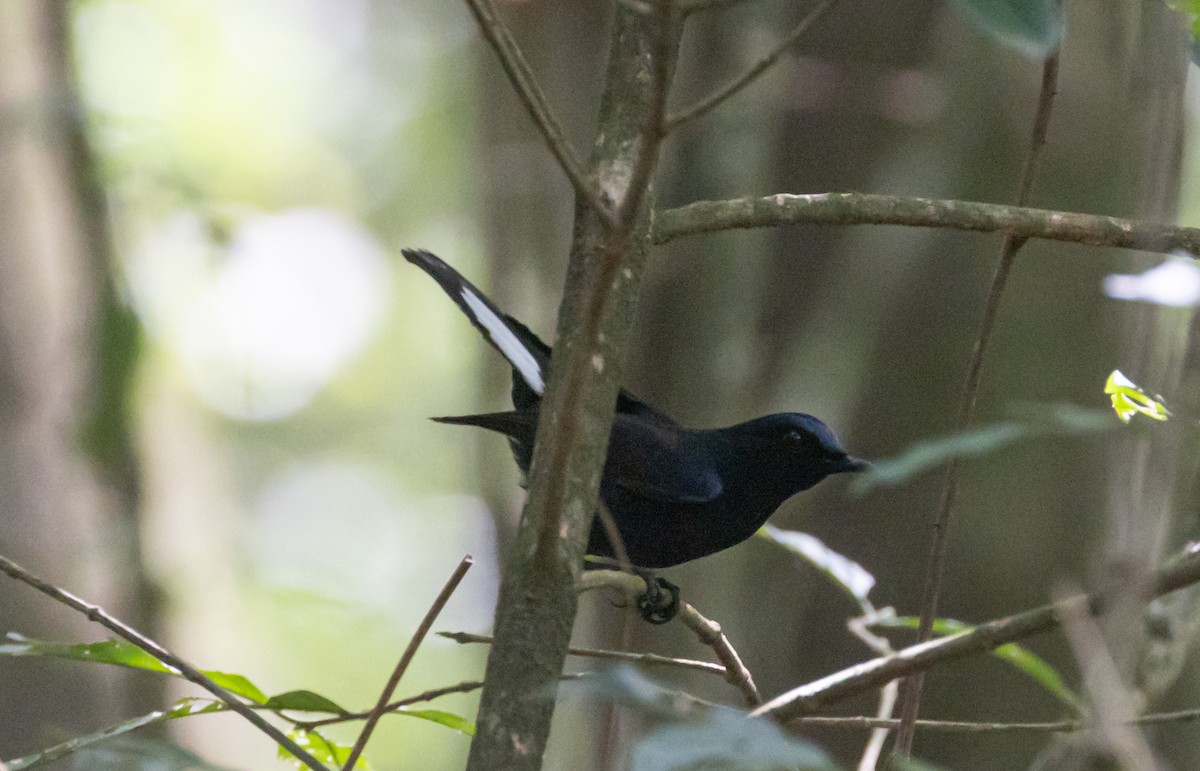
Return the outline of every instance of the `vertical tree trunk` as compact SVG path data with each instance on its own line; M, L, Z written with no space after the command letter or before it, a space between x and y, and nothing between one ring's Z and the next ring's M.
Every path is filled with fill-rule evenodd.
M656 73L671 72L677 44L674 33L659 29L659 17L618 4L588 183L597 186L602 200L631 217L608 220L577 195L575 226L563 304L560 312L554 362L544 400L530 477L530 495L501 589L495 630L468 769L540 769L555 703L554 690L563 665L576 609L575 585L598 497L599 482L645 258L647 237L645 210L652 200L635 170L655 154L643 133L655 98Z
M136 478L127 432L114 442L113 427L126 427L123 405L125 378L101 362L97 335L102 317L121 312L109 279L110 264L102 196L94 178L71 74L66 3L16 0L0 7L0 426L0 550L41 575L122 612L147 609L137 592L125 595L116 584L141 575L137 559L128 559L127 544L136 543L136 524L119 518L133 509ZM56 737L39 734L33 727L52 725L69 732L95 728L158 702L159 683L133 697L112 675L89 667L84 671L61 662L0 659L0 756L30 750ZM92 624L10 581L0 586L0 630L61 639L96 639ZM81 450L85 442L96 459L121 457L121 464L104 462L105 484L96 479ZM146 622L147 615L134 614L134 622Z

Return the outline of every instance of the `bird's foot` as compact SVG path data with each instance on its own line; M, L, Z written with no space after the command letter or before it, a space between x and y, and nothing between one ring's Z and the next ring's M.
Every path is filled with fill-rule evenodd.
M669 622L678 614L680 607L680 591L677 585L652 574L646 574L642 576L646 582L647 591L637 598L637 606L640 616L649 623L659 625Z

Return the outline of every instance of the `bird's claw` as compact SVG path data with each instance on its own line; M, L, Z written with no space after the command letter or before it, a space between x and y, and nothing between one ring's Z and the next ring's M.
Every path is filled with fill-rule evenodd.
M680 592L678 586L657 576L646 576L647 591L637 598L637 606L640 616L649 623L659 625L669 622L677 615L680 608Z

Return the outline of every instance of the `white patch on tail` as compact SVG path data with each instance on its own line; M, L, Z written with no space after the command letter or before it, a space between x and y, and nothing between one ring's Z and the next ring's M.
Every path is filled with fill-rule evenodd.
M488 305L464 286L460 292L462 298L474 313L476 319L489 333L493 342L513 367L515 367L532 390L540 396L544 391L544 383L541 370L536 358L522 343Z

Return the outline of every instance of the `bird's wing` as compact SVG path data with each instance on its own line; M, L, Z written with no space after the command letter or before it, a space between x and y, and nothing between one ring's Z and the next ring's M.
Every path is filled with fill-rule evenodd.
M647 420L645 416L619 414L615 417L605 469L605 482L631 493L663 502L684 503L703 503L715 499L724 490L721 477L709 454L702 447L689 443L686 431L673 423Z
M402 253L406 260L422 269L435 280L459 307L490 344L506 358L531 391L539 397L544 390L546 368L550 350L525 327L503 313L477 288L440 258L425 250L403 249ZM537 341L538 345L532 345L530 339Z

